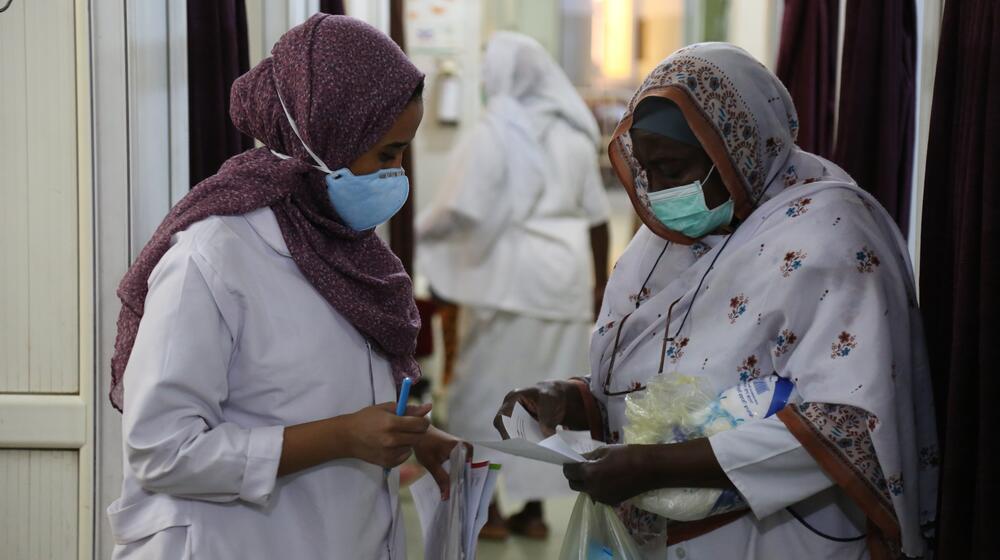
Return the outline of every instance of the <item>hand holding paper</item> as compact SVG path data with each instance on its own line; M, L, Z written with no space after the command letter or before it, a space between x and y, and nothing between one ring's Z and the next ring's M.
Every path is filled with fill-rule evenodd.
M530 412L539 425L542 432L546 437L554 434L558 425L573 430L583 430L589 427L581 393L576 383L565 380L550 380L538 383L533 386L512 391L506 395L494 419L493 425L505 439L508 435L503 421L503 417L512 417L515 406L520 404Z
M556 434L545 438L537 421L518 402L513 408L511 416L500 416L504 426L511 439L500 441L482 441L475 444L506 453L548 463L561 465L586 461L582 454L595 450L604 444L591 439L589 432L557 429Z
M421 524L424 539L425 557L446 560L471 560L475 558L478 533L486 523L489 505L493 494L500 466L489 462L471 463L467 461L467 451L465 446L454 446L450 460L441 466L449 475L450 489L448 498L443 500L437 484L433 477L429 474L416 481L410 488Z

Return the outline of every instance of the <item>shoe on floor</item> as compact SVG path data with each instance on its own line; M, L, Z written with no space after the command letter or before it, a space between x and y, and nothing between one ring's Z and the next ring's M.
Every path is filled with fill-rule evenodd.
M500 541L505 540L511 535L506 522L495 503L491 503L488 512L488 517L487 522L481 530L479 534L479 539Z
M549 528L542 517L535 514L522 512L510 517L507 521L507 526L512 534L532 539L545 540L549 535Z

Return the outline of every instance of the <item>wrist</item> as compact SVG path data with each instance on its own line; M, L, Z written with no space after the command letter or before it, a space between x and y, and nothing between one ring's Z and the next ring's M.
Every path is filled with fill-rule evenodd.
M641 446L650 448L645 466L636 467L642 469L648 480L655 481L657 488L676 487L720 488L732 488L732 484L718 463L707 438L698 438L692 440L669 444L656 444Z
M581 429L586 429L590 431L592 439L599 441L605 441L605 427L603 417L596 401L590 390L589 380L581 377L572 377L569 382L575 387L582 417Z
M440 440L443 432L432 425L431 425L426 432L417 442L414 446L415 450L427 448L433 445L434 442Z
M669 451L664 444L632 444L626 446L630 451L627 455L629 466L629 471L633 473L641 488L640 494L669 486L668 482L671 477Z
M585 430L590 429L583 398L577 381L571 380L566 381L562 381L564 394L565 408L565 415L564 424L569 428L575 430Z
M325 421L324 438L328 443L327 447L328 453L328 460L342 459L347 458L357 458L358 454L355 443L354 433L356 433L352 427L352 422L354 415L353 413L330 418Z

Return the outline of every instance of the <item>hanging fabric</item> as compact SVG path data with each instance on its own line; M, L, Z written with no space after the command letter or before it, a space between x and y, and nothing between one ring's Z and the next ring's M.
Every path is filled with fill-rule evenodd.
M995 101L1000 95L1000 6L993 0L946 1L945 5L934 90L927 156L921 242L921 305L925 323L940 429L944 445L937 545L938 558L994 558L994 506L1000 498L1000 488L993 473L1000 471L991 399L1000 389L993 360L1000 329L996 317L1000 309L1000 188L994 179L1000 171L996 139L1000 133L1000 110Z
M230 89L234 80L249 70L247 19L244 0L220 0L208 2L201 0L187 0L188 61L189 158L190 185L195 185L218 171L221 164L230 157L253 147L253 139L239 132L230 120Z
M833 161L843 167L861 187L872 193L891 215L905 235L908 230L914 140L916 23L914 0L887 0L876 2L857 0L846 0L845 31L840 80L840 95L836 145Z
M797 142L802 149L827 158L831 157L833 152L837 50L838 46L838 0L786 0L784 10L776 73L791 94L799 116L799 132Z

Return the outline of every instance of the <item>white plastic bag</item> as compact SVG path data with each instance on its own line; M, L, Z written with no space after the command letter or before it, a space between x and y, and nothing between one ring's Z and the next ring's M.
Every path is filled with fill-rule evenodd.
M701 379L674 373L653 378L644 393L634 393L626 396L626 415L629 421L624 430L626 443L637 444L674 443L712 435L733 428L744 422L769 416L794 399L792 382L775 376L748 380L724 391L716 397L711 396ZM632 498L631 503L643 510L677 521L692 521L738 509L745 505L741 495L731 490L696 488L668 488L648 492Z
M629 560L642 558L639 549L614 511L607 505L595 502L586 494L580 493L576 501L559 556L560 560Z

